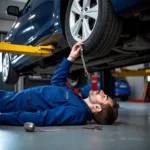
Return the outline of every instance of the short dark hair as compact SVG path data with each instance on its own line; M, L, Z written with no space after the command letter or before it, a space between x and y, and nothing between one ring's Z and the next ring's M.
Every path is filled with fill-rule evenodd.
M119 104L116 103L116 101L114 101L114 106L112 107L108 104L100 104L102 108L102 111L97 113L93 113L93 119L96 123L104 125L109 125L113 124L116 120L118 116L118 112Z

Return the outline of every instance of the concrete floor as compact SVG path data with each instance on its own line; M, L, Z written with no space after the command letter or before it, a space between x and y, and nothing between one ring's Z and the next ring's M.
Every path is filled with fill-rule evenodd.
M99 131L86 130L81 129L83 126L78 126L74 127L76 129L70 129L73 127L61 127L62 128L66 128L67 130L56 132L37 132L31 133L25 132L22 127L16 127L0 126L0 150L34 150L38 149L39 150L56 150L60 149L65 150L71 149L70 150L114 150L114 149L118 150L150 150L150 104L143 104L131 103L127 102L125 103L120 103L121 108L120 109L120 115L115 125L109 126L103 126L103 129ZM47 127L42 129L48 129L59 128L59 127ZM88 126L93 126L92 124Z

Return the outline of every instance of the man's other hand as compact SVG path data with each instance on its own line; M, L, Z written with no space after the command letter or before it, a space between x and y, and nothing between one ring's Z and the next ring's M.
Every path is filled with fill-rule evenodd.
M75 61L80 54L80 46L84 45L83 44L82 42L77 42L72 48L72 49L67 59L72 62Z

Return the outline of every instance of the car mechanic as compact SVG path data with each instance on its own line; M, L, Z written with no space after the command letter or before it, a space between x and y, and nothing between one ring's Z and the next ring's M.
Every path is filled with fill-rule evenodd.
M85 124L93 119L96 123L105 125L106 124L113 124L118 116L118 104L102 91L90 91L88 98L82 99L79 95L75 94L72 90L67 87L66 83L67 75L73 63L78 57L80 54L80 47L84 44L78 41L73 47L68 57L64 59L57 69L55 73L52 78L51 83L53 85L47 86L40 86L31 88L17 92L0 91L0 125L13 125L18 126L23 125L27 122L32 122L38 126L46 126L69 125L81 125Z

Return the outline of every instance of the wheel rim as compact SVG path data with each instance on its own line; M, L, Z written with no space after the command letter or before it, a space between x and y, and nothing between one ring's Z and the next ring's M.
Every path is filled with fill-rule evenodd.
M98 10L99 10L98 6L99 0L73 0L73 1L70 13L70 30L73 37L76 41L81 41L83 42L87 40L91 35L94 29L97 22L98 14Z
M2 66L3 70L3 73L2 71L3 75L3 81L6 81L8 77L9 71L9 64L10 64L9 60L10 62L9 55L7 54L4 55L3 64L3 68Z

